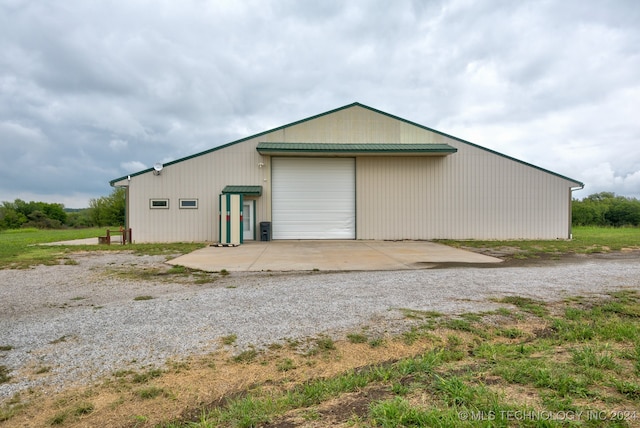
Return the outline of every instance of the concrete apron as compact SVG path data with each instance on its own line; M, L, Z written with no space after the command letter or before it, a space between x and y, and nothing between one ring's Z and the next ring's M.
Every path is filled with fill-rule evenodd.
M450 247L444 245L426 241L342 241L324 240L320 241L306 240L263 241L251 241L236 247L207 247L179 257L168 262L173 265L178 265L210 272L225 270L230 271L351 271L424 269L434 267L440 263L500 263L500 259Z

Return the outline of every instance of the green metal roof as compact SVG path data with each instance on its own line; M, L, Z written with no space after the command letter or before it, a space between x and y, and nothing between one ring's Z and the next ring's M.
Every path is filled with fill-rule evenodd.
M445 155L457 152L457 149L447 144L407 144L389 143L379 144L375 143L367 144L316 143L295 143L273 142L260 142L257 147L257 151L262 154L305 153L313 153L326 154L333 153L338 154L343 153L366 154L430 154L434 155L439 154Z
M262 192L262 186L258 185L227 185L222 191L223 194L241 194L251 196L261 196Z

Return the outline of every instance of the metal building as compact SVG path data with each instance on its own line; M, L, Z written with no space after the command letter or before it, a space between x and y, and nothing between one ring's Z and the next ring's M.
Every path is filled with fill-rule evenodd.
M146 170L113 180L110 185L127 188L127 227L132 228L134 242L218 241L232 237L222 228L228 213L220 195L241 195L241 206L234 208L234 219L241 222L235 240L260 239L259 223L270 222L272 239L359 239L390 240L413 239L565 239L570 237L572 190L584 187L581 182L358 103L346 106Z

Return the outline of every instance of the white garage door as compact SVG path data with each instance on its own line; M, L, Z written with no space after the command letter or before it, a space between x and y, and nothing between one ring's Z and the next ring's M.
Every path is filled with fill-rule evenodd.
M272 163L272 239L355 239L355 158L302 158L274 157Z

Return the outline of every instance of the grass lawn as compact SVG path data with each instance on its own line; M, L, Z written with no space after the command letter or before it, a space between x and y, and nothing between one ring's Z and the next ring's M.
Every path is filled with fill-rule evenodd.
M30 228L14 230L0 231L0 269L13 268L26 268L40 264L49 265L63 263L70 253L78 251L116 251L129 250L141 254L184 254L204 246L202 243L143 244L136 244L124 246L118 245L53 246L37 245L55 242L104 236L106 228L73 229L53 230L42 230Z
M507 247L517 258L538 257L543 254L550 255L558 255L570 253L585 254L618 251L625 249L640 249L640 228L622 228L588 227L573 227L573 240L500 240L492 241L470 240L438 240L438 242L458 248L471 248L487 250L499 250Z

